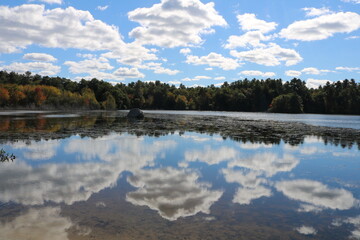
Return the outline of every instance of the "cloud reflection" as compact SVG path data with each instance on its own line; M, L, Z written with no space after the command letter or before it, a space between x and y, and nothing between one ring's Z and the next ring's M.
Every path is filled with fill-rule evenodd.
M272 196L271 190L260 184L268 183L266 179L260 177L261 173L260 172L239 170L223 169L222 172L224 175L226 181L230 183L237 183L242 186L238 188L233 198L233 203L238 203L244 205L250 204L254 200L263 197L268 197Z
M19 203L27 205L37 205L42 204L46 201L52 201L58 203L63 202L67 204L71 204L77 201L83 201L88 199L92 194L104 189L115 185L120 174L124 171L135 171L147 166L153 165L158 155L167 149L174 146L174 141L157 141L150 143L146 143L141 139L124 136L115 135L110 135L103 138L103 141L99 141L98 146L99 152L94 152L89 154L85 151L93 151L92 147L96 139L74 139L68 142L66 149L71 149L70 153L77 153L81 158L88 159L93 153L102 161L68 164L64 163L58 164L44 164L34 167L22 161L18 161L4 165L0 169L0 201L5 202L13 201Z
M73 223L67 218L60 216L60 208L56 207L46 207L48 208L36 209L31 209L23 215L17 217L13 220L9 222L0 223L0 239L9 240L29 239L46 240L50 239L55 240L68 240L67 230L73 226Z
M185 153L185 161L188 162L193 162L197 161L204 162L210 165L218 164L224 161L235 159L238 154L238 153L235 149L227 147L223 147L216 149L212 149L211 146L205 146L205 147L202 151L197 150L187 151Z
M280 172L289 172L297 166L299 162L295 157L289 154L285 154L281 157L274 153L270 152L263 153L259 153L252 156L248 158L240 159L235 159L229 163L229 167L242 167L247 168L252 170L264 172L268 177L270 177Z
M139 189L134 192L131 192L126 195L126 200L135 205L147 206L151 209L155 210L164 218L168 220L173 221L181 217L191 216L201 212L209 214L211 205L221 197L223 192L216 190L208 190L211 186L207 184L198 182L199 175L197 173L184 170L180 170L172 168L161 168L163 169L141 170L135 172L133 176L128 177L128 182Z
M291 181L280 181L275 184L276 189L281 192L286 196L291 199L300 201L307 204L307 208L309 210L322 208L323 209L327 208L332 209L346 210L351 208L355 206L358 201L353 197L352 193L346 190L337 188L331 188L319 182L310 180L295 180ZM313 206L313 208L310 207Z
M27 143L22 141L21 141L11 144L11 147L15 149L20 149L25 152L24 153L24 157L27 159L36 161L41 160L48 160L55 156L58 149L60 145L60 141L58 140L52 140L44 141L46 140L42 140L40 141L31 141Z

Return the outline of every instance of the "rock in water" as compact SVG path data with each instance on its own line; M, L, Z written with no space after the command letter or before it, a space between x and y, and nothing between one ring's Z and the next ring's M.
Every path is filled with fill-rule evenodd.
M130 110L127 116L129 118L135 118L140 119L144 118L144 114L142 110L138 108L134 108Z

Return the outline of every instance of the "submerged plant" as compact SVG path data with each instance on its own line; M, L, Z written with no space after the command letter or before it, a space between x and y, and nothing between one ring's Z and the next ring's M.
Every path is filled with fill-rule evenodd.
M0 162L7 162L12 161L16 158L15 155L6 153L5 150L1 149L0 150Z

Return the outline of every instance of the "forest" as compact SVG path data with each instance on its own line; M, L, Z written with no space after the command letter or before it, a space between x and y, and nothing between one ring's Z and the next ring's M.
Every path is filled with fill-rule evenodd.
M126 84L121 83L114 85L98 79L84 80L77 82L64 78L33 75L29 72L22 74L12 72L0 71L0 108L5 109L99 109L109 110L137 108L148 109L185 110L243 111L248 112L308 113L335 114L360 114L360 84L348 79L327 84L315 89L307 87L304 81L296 78L286 82L280 79L253 80L245 79L229 83L225 82L220 88L213 85L205 87L187 87L182 84L178 87L157 81L153 82L143 82L139 81Z

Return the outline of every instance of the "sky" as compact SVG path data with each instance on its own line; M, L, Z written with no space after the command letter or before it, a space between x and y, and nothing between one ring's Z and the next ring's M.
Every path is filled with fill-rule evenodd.
M221 86L225 81L232 82L246 78L251 79L281 78L285 82L295 77L306 81L307 86L315 88L327 82L350 79L360 82L360 0L163 0L0 0L0 70L13 71L20 73L29 71L35 74L64 77L75 81L96 78L113 83L128 83L140 80L145 82L159 80L168 84L191 86Z

